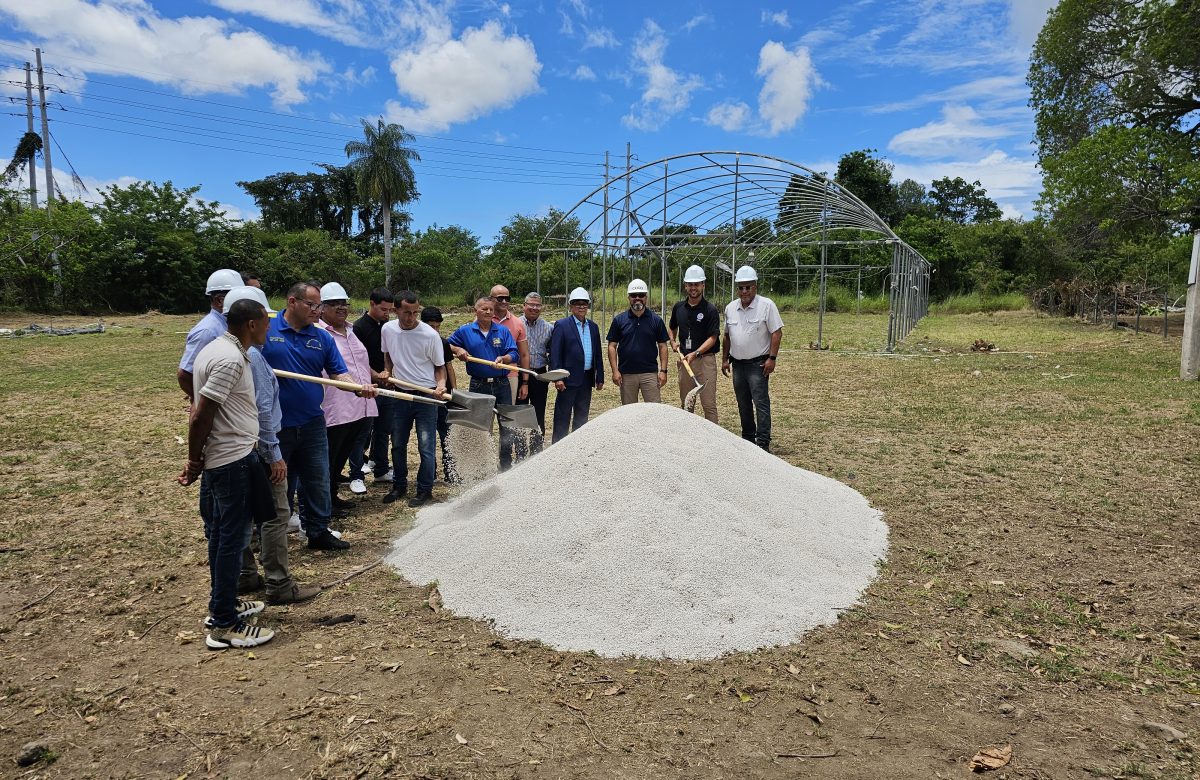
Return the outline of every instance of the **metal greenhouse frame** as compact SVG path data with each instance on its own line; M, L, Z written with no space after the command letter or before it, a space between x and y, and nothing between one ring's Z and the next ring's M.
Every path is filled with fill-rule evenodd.
M856 274L860 297L864 267L869 273L887 273L883 284L889 295L887 349L892 352L928 311L930 264L915 250L899 238L879 216L851 192L820 173L778 157L734 151L706 151L670 156L634 167L610 178L587 194L562 216L538 246L537 285L541 292L543 265L561 257L564 296L573 286L600 287L602 324L622 301L609 301L609 286L636 275L657 286L662 310L667 311L668 276L677 277L686 264L705 267L713 299L732 299L734 269L747 264L755 267L761 278L793 278L798 292L802 272L814 272L819 289L818 345L822 344L828 274ZM830 263L828 255L831 247L890 249L890 264ZM581 225L577 233L566 235L559 228L572 218Z

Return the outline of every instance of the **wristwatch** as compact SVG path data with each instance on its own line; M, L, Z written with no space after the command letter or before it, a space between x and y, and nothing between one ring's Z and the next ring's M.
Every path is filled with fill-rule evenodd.
M775 355L768 355L768 358L766 359L773 360L777 360L777 356Z

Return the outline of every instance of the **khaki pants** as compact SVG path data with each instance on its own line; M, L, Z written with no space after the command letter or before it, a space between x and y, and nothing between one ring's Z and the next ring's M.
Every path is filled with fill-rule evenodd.
M703 410L704 417L714 424L718 423L718 415L716 403L717 368L716 354L700 355L691 362L692 369L702 386L699 396L699 400ZM678 365L678 384L681 407L685 403L686 396L695 388L695 383L682 365Z
M643 402L661 402L661 393L657 378L658 373L644 373L630 374L622 374L623 380L621 387L621 401L623 405L637 402L640 389Z
M291 588L293 581L288 569L288 539L287 528L291 513L287 498L287 479L279 484L272 484L272 490L276 511L275 519L264 522L260 527L260 559L265 577L268 596L282 593ZM251 578L257 576L257 568L251 548L247 545L243 554L242 576Z

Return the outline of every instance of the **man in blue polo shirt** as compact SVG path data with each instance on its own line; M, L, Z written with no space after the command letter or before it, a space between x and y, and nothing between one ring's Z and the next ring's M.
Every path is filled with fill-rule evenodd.
M332 511L329 478L329 453L325 419L321 404L324 398L324 389L320 384L280 378L279 399L282 410L281 428L278 435L281 454L287 463L289 479L298 478L298 505L310 549L329 550L346 550L350 545L330 532L329 523ZM316 325L320 318L322 304L318 286L301 282L290 287L285 310L271 322L266 344L261 350L271 368L318 377L324 372L334 379L353 382L332 336ZM375 386L366 384L357 392L367 397L375 397Z
M497 404L511 405L512 401L511 389L507 376L509 371L467 361L469 356L511 364L517 364L519 356L517 345L510 331L504 326L493 321L494 305L490 298L484 297L477 300L474 307L476 321L460 326L447 340L455 356L464 361L470 381L468 391L495 396ZM515 437L509 429L501 427L499 436L500 446L499 454L500 470L506 470L511 467L512 453Z
M647 307L648 287L642 279L633 279L627 289L630 308L614 317L607 336L609 360L613 381L620 389L622 405L637 402L639 391L645 402L661 402L661 389L667 382L667 343L669 339L663 319Z

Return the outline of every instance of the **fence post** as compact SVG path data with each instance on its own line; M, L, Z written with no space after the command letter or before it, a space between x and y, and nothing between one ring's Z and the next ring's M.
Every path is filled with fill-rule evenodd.
M1182 346L1180 378L1189 381L1195 381L1200 371L1200 291L1198 281L1200 274L1200 229L1194 233L1190 266L1189 271Z

